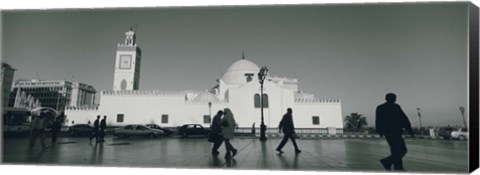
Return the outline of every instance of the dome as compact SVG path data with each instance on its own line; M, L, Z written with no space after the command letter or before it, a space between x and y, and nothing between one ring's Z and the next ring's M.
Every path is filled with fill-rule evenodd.
M196 96L193 101L202 102L220 102L220 101L214 94L207 92L202 92Z
M248 74L252 74L252 80L255 80L257 76L256 76L260 69L256 64L250 61L245 59L241 59L232 64L223 75L221 79L226 83L228 84L235 85L240 85L246 83L247 83L247 78Z

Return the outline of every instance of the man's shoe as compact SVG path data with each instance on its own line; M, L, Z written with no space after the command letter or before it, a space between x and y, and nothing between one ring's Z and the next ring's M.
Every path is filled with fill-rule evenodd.
M237 150L235 149L233 150L232 151L232 157L233 157L237 154Z
M214 155L218 155L219 153L219 151L212 151L213 156Z
M295 149L295 153L301 153L301 150L297 149L296 151Z
M284 152L280 149L278 148L275 150L280 153L280 154Z
M381 159L380 161L383 166L385 170L391 170L391 164L388 163L385 159Z

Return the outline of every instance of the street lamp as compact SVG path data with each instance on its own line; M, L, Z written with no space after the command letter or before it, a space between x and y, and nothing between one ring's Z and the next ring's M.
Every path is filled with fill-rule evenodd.
M209 109L209 123L211 123L211 108L212 104L210 100L208 103Z
M462 117L464 124L465 128L467 128L467 126L466 121L464 116L465 108L462 106L460 106L459 109L462 115Z
M421 117L420 108L417 108L418 115L420 124L420 130L422 127Z
M259 72L258 75L259 82L261 86L260 103L261 101L261 117L260 134L260 140L262 141L266 141L267 139L265 135L266 127L264 123L264 115L263 110L264 106L263 99L263 84L266 76L268 72L268 71L267 67L262 67Z

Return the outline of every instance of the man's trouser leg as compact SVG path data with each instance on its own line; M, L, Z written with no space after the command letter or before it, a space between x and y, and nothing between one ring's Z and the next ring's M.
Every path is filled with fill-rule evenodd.
M290 134L290 139L291 139L293 144L296 151L299 150L299 149L296 142L295 136L292 134L291 136Z
M285 145L289 138L288 134L284 133L284 136L282 140L279 145L278 144L277 150L281 150L284 146Z
M391 155L387 158L386 158L388 162L393 164L394 165L394 169L399 170L400 170L404 169L402 159L403 157L407 152L406 146L401 134L387 134L385 136L389 145L390 145Z

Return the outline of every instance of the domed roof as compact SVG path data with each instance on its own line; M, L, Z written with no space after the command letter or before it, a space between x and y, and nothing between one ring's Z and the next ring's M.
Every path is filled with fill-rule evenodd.
M256 74L259 72L260 68L254 63L248 60L244 59L240 59L231 65L223 75L221 79L226 83L228 84L235 85L240 85L246 83L247 83L247 78L246 74L253 74L252 79L255 80L256 78Z
M196 96L193 101L202 102L217 102L221 101L213 94L208 92L202 92Z

